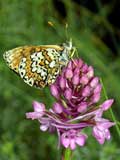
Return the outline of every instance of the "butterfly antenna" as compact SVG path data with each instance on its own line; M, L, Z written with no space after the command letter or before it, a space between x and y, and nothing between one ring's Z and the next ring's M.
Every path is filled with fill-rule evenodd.
M58 36L62 38L62 36L61 36L60 32L58 32L56 28L54 23L50 21L48 21L48 25L53 29Z
M68 34L68 23L66 23L65 26L65 33L66 41L70 40L69 39Z
M72 48L72 51L70 55L70 57L72 60L75 53L77 50L75 47L72 47L72 39L69 35L68 32L69 34L68 30L68 26L69 28L68 23L66 23L65 26L65 30L66 40L69 44L69 47ZM78 54L77 52L77 56L78 58Z

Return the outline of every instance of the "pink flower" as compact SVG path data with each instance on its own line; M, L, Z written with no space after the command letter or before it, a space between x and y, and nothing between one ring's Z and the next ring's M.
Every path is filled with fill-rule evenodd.
M100 144L103 144L106 138L107 141L108 140L109 140L111 136L110 137L110 133L109 128L114 125L116 124L114 123L102 118L101 118L97 120L96 123L96 124L93 128L93 134L92 132L93 135Z
M61 141L62 145L66 148L70 147L72 151L73 150L76 148L76 144L80 146L84 146L87 136L88 135L86 135L82 133L78 130L75 130L71 129L71 130L64 132L61 136Z
M45 105L42 103L34 102L33 104L34 112L26 113L27 118L36 119L40 122L40 129L43 131L49 130L51 132L57 131L59 139L59 144L63 145L65 148L69 148L73 150L75 149L77 145L81 147L85 145L85 142L88 136L82 132L87 127L91 127L93 131L92 134L100 144L103 144L105 140L110 140L110 133L109 128L116 124L106 119L102 118L104 112L110 108L114 100L112 99L107 100L100 105L98 105L99 99L100 101L101 91L102 87L99 81L99 78L94 76L94 72L93 67L86 64L80 59L76 59L69 62L67 66L63 69L61 75L57 77L56 82L50 86L51 93L54 98L55 96L56 102L53 103L53 107L48 110L45 109Z
M36 101L34 101L33 104L34 112L32 112L26 113L26 117L29 118L33 119L31 120L38 119L44 115L45 107L46 106L42 103L40 103Z

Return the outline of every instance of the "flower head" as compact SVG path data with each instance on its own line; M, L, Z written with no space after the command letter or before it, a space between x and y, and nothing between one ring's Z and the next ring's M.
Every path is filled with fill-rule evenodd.
M67 111L69 116L75 117L84 111L85 112L89 106L90 106L98 102L100 98L101 89L101 85L99 82L99 78L94 76L94 71L92 66L89 66L86 64L85 64L81 59L77 60L70 61L67 67L63 69L63 71L54 84L52 84L50 88L51 90L52 95L60 102L61 102L61 98L62 96L65 100L66 105L70 108L66 108L64 111L64 113L66 109L66 113L67 115ZM55 93L55 89L57 94L57 97ZM59 93L59 97L58 95Z
M26 114L27 118L36 119L40 122L40 129L43 131L49 130L51 132L57 131L59 139L59 144L63 145L66 148L70 147L73 151L76 147L76 145L83 146L87 138L87 135L83 133L85 127L93 127L93 135L97 140L101 144L103 144L105 140L110 140L110 135L109 128L115 124L106 119L102 118L103 112L109 109L113 103L112 99L106 101L100 105L96 104L100 101L101 88L102 88L98 77L94 76L94 72L93 67L86 64L80 59L76 59L69 62L67 66L63 69L61 75L57 77L56 82L50 86L51 94L55 97L56 101L53 106L49 111L45 109L45 105L41 103L33 102L34 112Z

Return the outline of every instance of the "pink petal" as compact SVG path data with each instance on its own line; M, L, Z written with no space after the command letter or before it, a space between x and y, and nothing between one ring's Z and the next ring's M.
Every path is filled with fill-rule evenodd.
M85 142L87 138L88 137L84 134L79 135L77 138L76 136L76 140L75 140L78 145L80 146L84 146Z
M72 82L74 85L78 85L80 80L78 75L74 75L72 79Z
M105 137L104 136L104 132L100 130L95 126L93 128L93 133L92 131L93 136L97 139L96 140L100 142L101 145L103 141L104 144Z
M88 69L87 76L89 79L93 77L94 75L94 70L92 66L89 66Z
M71 150L74 150L76 148L75 139L72 139L71 137L70 142L70 146Z
M68 66L67 64L67 68L72 69L72 61L69 61Z
M65 73L65 77L69 79L73 77L73 73L71 69L67 68Z
M97 122L99 118L100 119L100 121L103 113L103 110L100 108L98 108L95 112L95 119Z
M72 96L72 90L69 88L65 90L64 95L67 100L70 100Z
M99 122L98 122L97 126L100 130L107 129L113 126L114 125L116 124L112 122L111 123L108 119L108 122L105 118L106 121L101 122L103 121ZM103 118L103 120L104 120L104 119Z
M78 59L80 60L77 62L78 67L81 68L83 64L83 60L82 59Z
M68 148L70 143L69 139L64 137L65 136L61 136L61 142L65 148Z
M84 103L81 103L78 107L77 111L81 113L86 111L87 107L87 103L83 102Z
M79 76L80 74L80 68L76 67L74 71L74 75L75 75Z
M81 83L84 85L86 85L87 84L89 80L87 76L85 75L81 77L80 82Z
M94 94L91 98L91 100L93 103L97 103L100 99L100 93L96 93L98 94Z
M86 64L85 63L82 67L82 72L86 72L88 69L88 65Z
M26 113L26 118L29 118L27 119L31 118L32 120L41 118L43 116L43 112L42 114L39 112L28 112L30 113Z
M101 138L99 139L98 137L97 141L101 144L104 144L105 140L105 138Z
M107 100L102 104L100 106L104 111L108 110L111 106L114 101L113 99L108 99L110 100Z
M108 129L105 129L104 133L105 131L105 138L108 140L110 140L111 137L110 132Z
M91 87L87 86L83 89L82 93L82 97L83 95L85 97L90 95L90 88Z
M95 88L97 85L99 81L99 78L98 77L94 77L90 83L90 86L93 88Z
M47 125L41 125L40 128L40 130L45 131L49 128L48 127Z
M51 93L54 97L58 99L59 97L59 92L56 85L54 84L53 83L50 87Z
M62 90L63 89L66 87L66 82L65 78L61 77L59 81L59 84Z
M57 102L56 101L53 105L53 108L55 112L59 114L62 113L63 110L61 104L60 104Z
M94 94L100 93L102 88L101 84L98 84L94 90Z
M45 105L42 103L40 103L36 101L33 102L33 107L35 112L41 112L45 111Z

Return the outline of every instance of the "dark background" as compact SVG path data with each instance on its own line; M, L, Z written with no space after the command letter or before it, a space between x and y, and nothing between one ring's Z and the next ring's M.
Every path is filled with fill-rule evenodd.
M0 160L56 160L60 160L61 150L57 150L57 136L42 132L39 129L39 123L36 121L26 120L25 113L32 110L32 101L37 100L45 103L48 108L52 105L53 99L50 94L48 88L39 90L28 86L22 80L9 70L4 61L2 56L5 51L14 48L18 46L27 45L56 44L60 44L66 41L65 24L68 23L68 37L72 37L74 46L77 47L80 57L90 65L94 66L96 75L102 77L107 94L109 98L113 98L116 99L112 108L117 120L120 121L120 46L120 1L114 0L65 0L26 0L22 1L18 0L0 0ZM118 160L120 159L120 137L119 137L115 127L111 128L111 140L103 145L99 145L97 141L91 136L91 132L88 131L89 137L86 144L83 148L78 147L73 154L75 160ZM112 120L110 112L108 110L105 116ZM49 20L54 24L54 28L47 24ZM105 100L105 96L103 95L101 100Z

